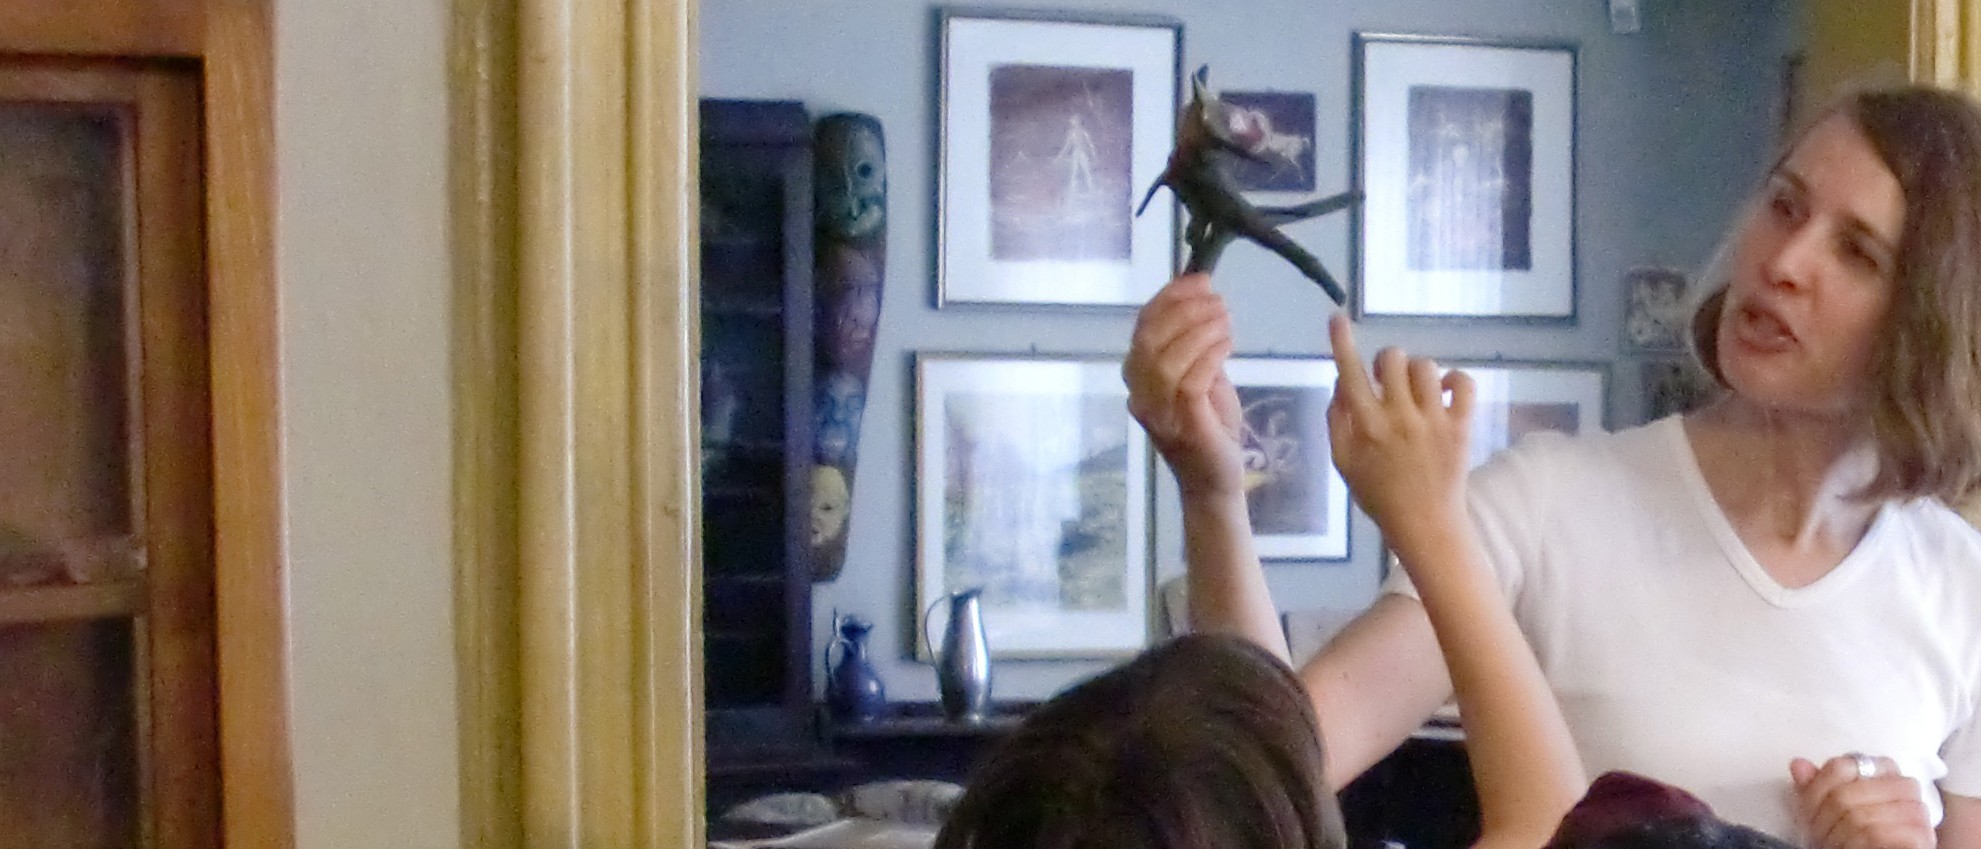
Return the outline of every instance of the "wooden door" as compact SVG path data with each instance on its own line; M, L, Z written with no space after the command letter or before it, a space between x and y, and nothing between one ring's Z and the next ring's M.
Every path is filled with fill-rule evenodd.
M0 58L0 847L215 846L218 820L212 583L213 505L201 231L202 205L198 79L191 66Z

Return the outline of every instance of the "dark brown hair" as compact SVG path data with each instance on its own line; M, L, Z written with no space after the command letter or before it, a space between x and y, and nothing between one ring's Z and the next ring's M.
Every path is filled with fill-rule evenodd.
M1860 495L1869 499L1931 497L1956 505L1981 489L1981 107L1964 95L1932 87L1910 86L1856 92L1816 115L1795 142L1828 116L1843 115L1851 119L1898 181L1904 196L1904 221L1894 271L1895 295L1871 369L1869 416L1879 460L1877 475ZM1726 382L1717 360L1717 331L1727 283L1724 268L1709 269L1711 292L1693 316L1694 352L1716 380ZM1778 170L1796 145L1790 144L1770 171ZM1722 266L1731 248L1724 247L1714 266Z
M1185 635L1151 649L1125 665L1081 683L1043 705L981 762L935 843L936 849L1340 849L1347 842L1338 805L1324 785L1322 750L1311 705L1299 681L1283 662L1247 640L1225 635Z

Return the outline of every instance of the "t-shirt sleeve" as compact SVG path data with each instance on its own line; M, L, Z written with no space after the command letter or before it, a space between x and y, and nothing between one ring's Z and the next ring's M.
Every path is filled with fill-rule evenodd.
M1941 749L1941 757L1949 771L1937 782L1943 792L1969 797L1981 798L1981 712L1972 712L1964 724L1951 735Z
M1549 466L1558 463L1569 438L1554 432L1539 432L1522 439L1516 446L1500 452L1471 472L1468 479L1467 506L1488 562L1493 569L1503 593L1510 603L1517 599L1529 568L1536 563L1539 549L1539 528L1544 527L1548 510L1541 482L1549 480ZM1382 591L1418 598L1413 584L1393 553L1385 552L1387 574Z
M1958 665L1966 667L1965 680L1956 692L1960 695L1958 703L1966 715L1954 717L1952 731L1942 744L1938 754L1947 772L1935 782L1944 793L1981 799L1981 625L1972 616L1972 600L1981 590L1981 537L1964 520L1949 515L1948 523L1954 530L1953 537L1934 558L1950 576L1966 579L1958 584L1963 590L1946 594L1951 603L1942 620L1959 624L1960 630L1949 635L1949 641L1960 648Z

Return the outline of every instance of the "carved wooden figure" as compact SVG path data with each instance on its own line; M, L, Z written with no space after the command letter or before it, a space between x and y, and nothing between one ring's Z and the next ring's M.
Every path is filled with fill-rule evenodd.
M1207 85L1208 66L1201 66L1192 78L1192 98L1179 117L1176 144L1163 175L1149 189L1136 213L1144 210L1160 186L1169 186L1189 213L1184 239L1191 249L1185 271L1211 271L1225 246L1240 235L1279 254L1322 288L1339 305L1345 304L1346 293L1316 258L1276 228L1284 224L1348 208L1361 199L1357 192L1345 192L1299 205L1283 207L1256 207L1243 197L1230 173L1230 156L1265 162L1268 154L1279 155L1268 142L1265 126L1247 110L1224 103Z

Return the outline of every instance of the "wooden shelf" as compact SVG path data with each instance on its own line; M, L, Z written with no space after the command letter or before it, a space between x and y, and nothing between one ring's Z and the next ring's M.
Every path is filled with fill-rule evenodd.
M704 494L709 500L733 502L749 502L759 504L769 504L782 495L781 482L774 484L752 483L737 483L726 481L710 483L705 481L703 489Z
M143 594L141 583L135 579L77 585L38 586L0 591L0 626L125 617L133 616L141 609Z
M702 307L706 315L755 318L781 318L786 308L781 302L773 299L730 295L705 296Z
M845 722L829 721L828 732L834 740L873 740L903 738L957 737L998 737L1016 728L1038 703L1031 702L996 703L987 717L977 722L952 721L943 716L939 704L912 702L889 705L890 713L867 722ZM826 713L821 705L821 716Z
M779 587L792 580L789 576L781 574L759 573L710 573L705 576L705 581L710 584L718 584L730 586Z

